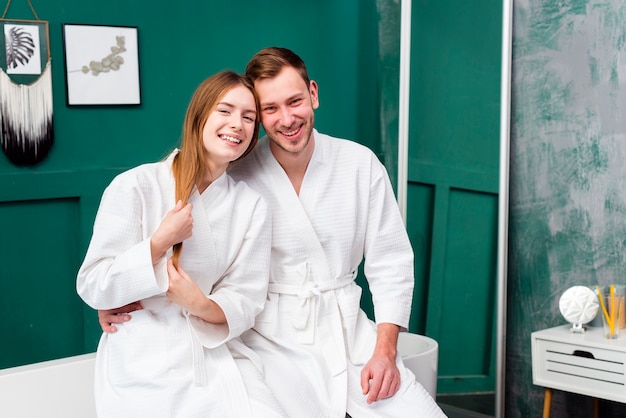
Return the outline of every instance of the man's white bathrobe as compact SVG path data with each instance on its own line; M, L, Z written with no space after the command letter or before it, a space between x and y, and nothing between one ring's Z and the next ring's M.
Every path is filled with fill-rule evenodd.
M243 334L242 338L262 359L266 381L279 399L288 415L294 417L345 417L346 411L353 417L438 417L445 415L398 357L397 364L401 372L402 386L394 397L368 405L360 387L360 372L373 353L376 337L376 326L360 308L361 288L354 282L360 262L365 258L364 271L372 293L377 323L392 323L407 328L409 322L414 278L412 249L384 166L368 148L351 141L329 137L315 131L315 148L298 196L287 176L270 151L268 138L264 138L250 155L230 167L229 172L236 180L244 180L264 197L272 212L273 228L271 272L268 299L252 330Z
M168 300L165 295L168 285L166 260L171 257L171 250L153 267L151 259L150 238L166 214L175 207L174 180L170 171L174 152L166 161L137 167L117 176L104 192L95 222L92 239L77 278L77 292L93 309L110 309L140 300L144 309L132 313L133 320L119 325L116 333L102 335L97 351L95 394L99 417L219 417L282 416L273 412L272 396L263 383L258 362L249 360L255 356L239 339L240 334L250 328L265 302L268 283L271 233L271 218L264 200L244 183L235 183L226 173L218 178L200 195L196 190L188 201L193 204L193 236L184 241L180 264L212 300L222 307L228 324L211 324L191 315L184 309Z

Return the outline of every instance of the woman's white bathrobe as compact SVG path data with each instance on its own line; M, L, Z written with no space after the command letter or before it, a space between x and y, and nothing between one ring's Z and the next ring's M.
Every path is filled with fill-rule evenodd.
M191 315L184 309L168 300L165 295L168 285L166 260L171 257L171 250L153 267L151 259L150 238L166 214L175 206L174 180L170 170L174 152L166 161L139 166L117 176L104 192L95 222L92 239L77 278L77 292L94 310L115 308L139 300L145 309L132 313L132 321L119 325L116 333L102 335L97 351L95 394L99 417L228 417L273 416L272 396L264 387L254 355L237 337L252 326L266 299L269 271L271 220L265 201L244 183L236 183L226 173L215 180L201 195L195 190L189 201L193 206L193 236L184 242L180 264L210 298L223 308L228 324L211 324Z
M370 150L354 142L330 137L314 131L315 147L298 196L287 176L270 151L268 139L264 138L250 155L233 165L229 171L235 179L244 180L264 197L272 212L273 225L272 260L268 301L263 312L258 316L253 330L245 333L242 338L263 360L266 380L290 417L345 417L346 411L353 417L440 417L445 415L398 357L397 364L401 372L402 386L394 397L368 405L360 387L360 372L372 355L376 339L376 326L360 308L361 289L354 281L358 267L365 256L364 271L372 293L377 323L392 323L407 328L409 320L413 293L413 252L384 166Z

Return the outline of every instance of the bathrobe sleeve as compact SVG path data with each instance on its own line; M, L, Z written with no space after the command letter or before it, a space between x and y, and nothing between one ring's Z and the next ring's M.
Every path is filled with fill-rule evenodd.
M168 284L165 256L153 267L150 246L150 236L162 220L162 212L154 209L162 206L162 195L157 179L154 179L153 188L145 184L140 185L136 173L142 168L136 168L115 178L103 194L94 225L92 238L83 263L79 270L77 278L77 290L82 299L93 309L113 309L166 291Z
M393 191L388 175L385 169L375 156L372 156L371 173L371 183L364 250L365 261L364 272L372 294L376 323L393 323L404 329L408 327L414 287L413 252Z

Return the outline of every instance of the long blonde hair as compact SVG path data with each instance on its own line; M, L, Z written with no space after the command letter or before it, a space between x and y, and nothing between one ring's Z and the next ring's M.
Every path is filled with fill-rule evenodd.
M208 168L203 139L203 132L204 126L210 114L219 102L232 88L241 85L249 89L254 96L257 114L260 115L259 101L252 83L246 76L230 71L222 71L204 80L195 91L187 109L184 121L180 151L174 158L172 166L172 171L175 182L175 202L181 200L183 204L187 203L195 187L199 182ZM252 139L246 151L238 158L243 158L252 151L258 141L260 121L257 116ZM177 267L182 247L182 242L174 246L173 262Z

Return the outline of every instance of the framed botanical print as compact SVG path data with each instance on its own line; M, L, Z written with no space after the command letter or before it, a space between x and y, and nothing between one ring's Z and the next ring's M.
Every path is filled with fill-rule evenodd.
M14 82L26 84L30 81L39 78L49 61L50 53L47 21L29 20L16 20L0 19L0 40L5 47L5 53L0 55L0 67Z
M138 27L97 25L63 24L63 36L67 101L67 106L110 105L139 105L141 102L138 51Z

